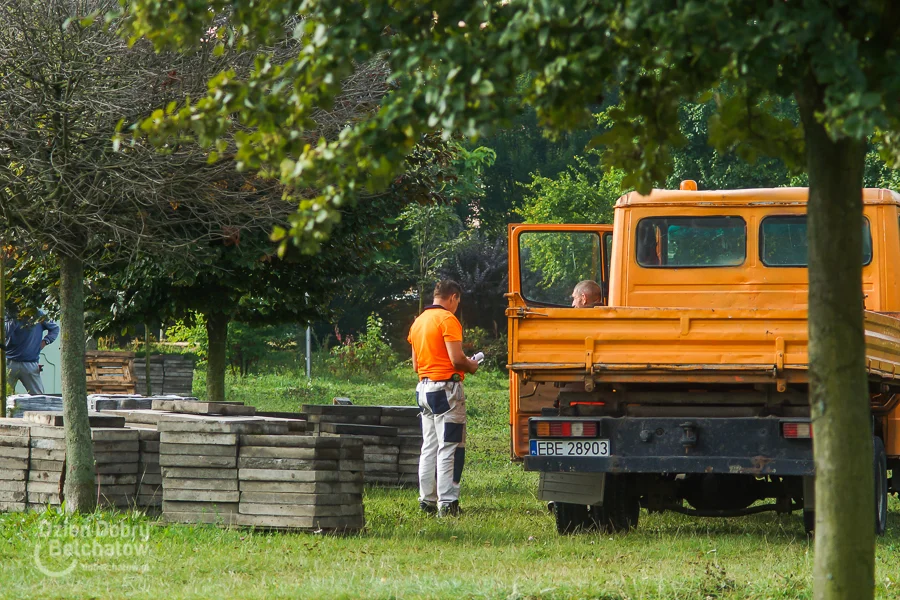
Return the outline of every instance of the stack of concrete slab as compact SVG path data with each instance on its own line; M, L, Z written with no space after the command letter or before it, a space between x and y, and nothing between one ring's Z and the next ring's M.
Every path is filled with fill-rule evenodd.
M164 368L164 355L152 355L150 358L150 371L151 391L157 394L161 393L163 389L165 369ZM135 391L140 394L146 395L147 391L146 379L147 375L146 362L146 357L139 357L134 359Z
M336 437L351 436L362 441L365 465L365 483L396 484L398 477L398 469L399 441L396 428L380 426L381 406L336 405L303 405L301 409L307 416L309 427L321 437Z
M422 444L421 411L420 407L400 406L382 406L380 421L381 426L392 426L397 428L400 441L399 445L398 466L398 485L418 485L418 465Z
M0 419L0 512L23 512L26 508L26 486L29 456L30 427L21 422L10 419Z
M321 425L337 423L351 425L380 426L381 407L375 406L343 405L315 405L307 404L301 406L301 413L306 415L309 431L315 433L321 432ZM397 435L395 430L392 435Z
M135 504L139 453L138 432L123 427L125 421L120 417L89 413L99 505L120 508L129 508ZM65 436L62 413L54 411L36 412L26 411L23 416L23 422L30 426L28 477L26 487L28 508L41 510L47 506L58 506L62 504L66 453Z
M311 530L349 531L362 529L365 525L362 495L364 483L363 442L352 438L303 436L295 435L241 435L239 451L239 514L233 521L241 525L268 528L285 528Z
M65 469L66 448L64 427L58 426L49 426L31 425L30 430L30 451L26 491L27 508L33 510L42 510L47 506L59 507L62 503L63 485L63 476Z
M14 395L7 398L7 412L9 417L21 418L25 411L62 411L62 398L58 395Z
M225 417L177 414L165 416L157 423L160 435L159 456L163 486L163 517L170 522L204 523L231 523L238 512L238 435L243 434L287 434L288 424L267 421L255 418Z
M88 396L88 407L90 411L131 409L150 409L152 406L152 399L143 397L138 395L118 394L92 394Z
M155 514L161 509L163 491L161 470L159 460L160 433L155 427L145 426L133 426L129 427L138 433L139 445L139 458L137 478L137 506Z
M418 460L422 443L420 409L416 407L341 405L330 405L303 405L302 412L306 414L311 428L316 434L324 437L351 436L363 441L365 466L365 483L385 485L418 485Z
M99 505L120 508L130 508L136 506L138 483L137 479L140 466L140 450L139 431L123 427L92 427L91 431L94 453L95 467L98 489Z
M158 394L172 394L188 396L192 393L194 359L190 356L175 354L167 354L165 355L152 355L150 363L151 369L151 385L152 391ZM134 363L134 373L136 381L136 392L141 393L146 393L146 375L145 358L135 358Z
M152 409L156 411L165 411L183 414L208 415L237 416L253 416L257 410L252 406L247 406L240 402L225 401L221 402L201 402L194 399L160 399L152 401Z

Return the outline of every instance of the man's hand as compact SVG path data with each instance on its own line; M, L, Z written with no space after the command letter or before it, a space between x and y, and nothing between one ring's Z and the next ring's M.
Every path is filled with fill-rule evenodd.
M462 350L462 342L444 342L451 362L455 368L466 373L475 374L478 368L479 363L465 356Z
M46 341L42 340L40 344L40 349L43 350L47 345Z

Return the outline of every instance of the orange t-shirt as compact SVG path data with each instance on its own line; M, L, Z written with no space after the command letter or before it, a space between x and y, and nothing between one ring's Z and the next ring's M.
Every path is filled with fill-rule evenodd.
M419 379L428 378L434 381L443 381L451 379L454 373L459 374L461 380L464 379L464 372L456 370L453 366L446 348L445 342L462 342L462 326L454 314L438 305L433 305L426 308L412 325L407 340L412 346L416 358Z

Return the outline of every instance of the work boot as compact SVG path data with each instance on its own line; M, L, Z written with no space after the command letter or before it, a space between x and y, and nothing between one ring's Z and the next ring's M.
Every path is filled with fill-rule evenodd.
M425 514L432 515L436 514L438 512L438 508L436 504L428 502L422 499L419 503L420 508Z
M439 517L453 516L455 517L460 515L461 511L458 500L449 503L445 503L440 505L438 512Z

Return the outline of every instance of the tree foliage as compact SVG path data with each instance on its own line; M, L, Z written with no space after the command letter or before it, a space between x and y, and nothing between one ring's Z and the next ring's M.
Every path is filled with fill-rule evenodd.
M446 135L482 136L519 110L505 100L516 94L521 74L534 73L523 92L542 124L562 130L591 122L591 109L617 90L618 102L608 113L613 126L594 140L603 146L603 161L624 171L623 185L645 191L672 173L674 149L688 142L677 124L682 101L703 101L710 90L729 92L718 96L709 134L717 151L732 150L745 160L763 155L778 156L789 170L805 170L809 177L809 268L810 394L816 437L817 483L816 592L819 597L871 597L874 567L871 521L872 492L870 415L862 399L867 391L863 337L861 275L861 197L867 140L874 135L889 166L900 164L900 117L899 4L885 1L811 0L805 2L633 0L576 0L564 3L517 0L485 3L273 0L262 11L253 0L130 0L133 32L160 45L192 46L218 28L217 21L227 14L236 26L234 44L264 44L283 31L284 21L302 12L303 18L295 33L304 43L295 60L275 68L262 58L245 82L227 73L211 81L208 95L150 123L149 131L158 144L190 129L208 144L225 133L231 122L259 125L259 133L240 139L238 153L245 164L279 164L283 184L322 190L316 198L303 201L289 233L306 251L314 251L334 223L337 210L360 190L385 184L423 133L440 127ZM312 106L328 105L354 62L384 55L394 87L375 115L313 145L301 140ZM772 109L785 97L797 100L800 122Z

